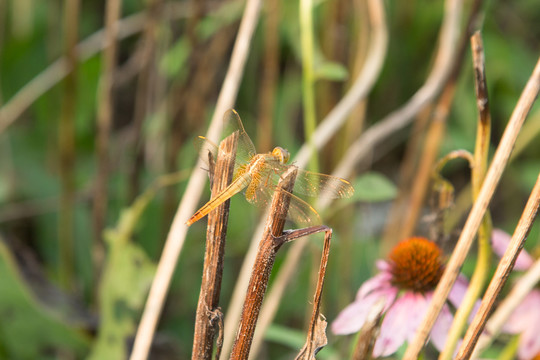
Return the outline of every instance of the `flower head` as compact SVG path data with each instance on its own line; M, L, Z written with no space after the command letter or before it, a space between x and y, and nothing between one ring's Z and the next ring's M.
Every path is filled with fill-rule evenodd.
M540 289L533 289L516 308L510 316L504 326L503 330L508 333L515 334L521 334L518 349L518 359L525 360L536 359L540 354L540 317ZM492 241L494 252L501 257L504 253L509 244L511 239L510 235L499 229L494 229L492 233ZM515 263L514 269L519 270L527 270L533 265L534 261L531 255L523 249L518 256Z
M359 331L364 324L372 306L381 299L385 302L384 310L385 316L381 325L380 334L375 343L373 353L374 357L387 356L397 351L404 342L412 340L416 330L423 318L428 305L431 300L434 289L440 279L444 268L442 252L436 244L424 238L416 237L406 240L397 245L390 253L388 261L379 260L376 265L380 272L361 286L354 302L349 305L340 313L330 327L335 334L349 334ZM431 341L440 351L444 345L447 333L453 319L449 306L445 304L431 332ZM450 301L457 307L461 301L468 285L464 276L459 276L449 296Z

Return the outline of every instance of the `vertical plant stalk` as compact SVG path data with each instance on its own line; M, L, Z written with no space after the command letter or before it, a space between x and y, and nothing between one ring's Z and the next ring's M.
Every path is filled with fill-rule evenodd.
M457 77L451 78L446 85L440 98L435 107L429 127L426 133L424 147L422 152L417 170L414 175L415 179L411 182L412 188L406 211L401 214L405 217L400 228L400 233L397 238L393 239L394 242L410 237L414 233L426 194L431 176L431 172L442 143L442 139L446 129L446 122L452 103L454 96Z
M252 340L261 306L275 259L277 251L286 242L286 238L282 237L285 220L288 211L290 200L289 194L292 190L297 173L297 169L293 167L288 172L284 174L278 185L278 189L274 194L269 214L261 241L260 241L247 292L244 303L241 317L231 354L231 359L248 359Z
M74 250L74 215L75 187L74 180L75 150L75 132L74 128L76 109L77 87L76 79L78 59L76 49L78 38L78 29L80 0L69 0L65 2L64 17L64 35L66 59L73 71L66 78L64 82L62 109L58 130L59 152L60 162L59 166L61 187L60 203L58 227L60 270L60 282L65 288L69 288L73 285L74 275L74 265L73 261L75 257Z
M461 73L469 40L477 21L483 0L476 0L472 6L467 21L467 27L460 40L455 58L450 74L446 83L431 115L431 121L425 137L425 143L418 167L414 173L414 181L411 181L412 187L409 201L403 222L400 227L401 232L394 242L411 236L415 230L428 187L431 171L442 142L442 138L446 129L446 121L453 101L458 78Z
M471 43L475 81L475 86L479 119L477 126L477 133L474 157L474 165L472 169L473 201L475 201L480 191L487 169L488 157L491 129L491 121L485 73L485 63L482 39L478 31L471 38ZM456 313L448 335L444 350L440 355L439 360L452 360L455 348L467 324L468 318L486 283L490 266L491 248L490 244L491 226L491 217L487 211L478 230L478 252L476 266L464 298Z
M276 88L279 76L279 56L280 52L279 43L279 26L281 14L279 1L271 1L266 3L267 13L265 25L265 35L264 39L265 43L261 84L260 94L259 117L259 123L257 136L259 151L264 152L271 151L272 147L273 122Z
M540 203L540 175L539 175L517 226L515 230L509 245L500 261L495 273L483 299L479 309L466 333L457 355L456 359L469 359L472 353L480 335L483 330L487 320L493 309L496 300L506 282L511 271L529 233L537 214Z
M413 360L417 358L440 312L457 277L470 248L475 235L506 165L518 134L529 111L540 89L540 58L532 74L523 91L514 110L503 135L476 201L472 208L453 253L450 258L446 268L434 292L432 300L420 325L412 341L404 354L404 360Z
M496 310L490 317L485 326L485 330L480 337L471 357L471 359L477 359L485 348L487 348L498 335L512 313L538 283L540 280L540 258L533 265L513 286L512 290L508 294L497 306Z
M107 185L109 177L109 155L108 155L111 126L114 106L113 105L113 77L116 66L116 54L117 50L116 41L118 29L118 21L121 10L121 0L108 0L106 4L105 25L105 44L102 60L102 71L98 91L98 108L96 148L97 166L96 182L94 192L93 216L94 238L94 266L96 271L104 256L104 247L102 234L105 223L107 209L108 195Z
M400 240L400 235L405 217L403 216L404 212L407 208L410 197L412 186L416 172L422 146L422 140L426 138L426 134L433 109L433 105L429 104L416 116L412 126L409 139L406 144L405 154L400 165L397 197L393 201L387 218L379 249L379 253L384 257L390 252L394 244Z
M316 148L312 138L316 127L315 87L314 60L314 45L313 22L313 0L300 0L299 18L300 27L302 62L302 94L304 117L304 126L306 142L312 147L313 155L310 160L309 167L312 171L318 172L318 157Z
M152 93L153 81L153 72L155 68L155 60L154 60L156 49L157 28L162 6L162 0L149 0L147 7L147 18L144 31L141 41L141 55L138 60L142 63L142 68L137 81L137 86L135 94L135 99L133 121L132 161L128 166L128 202L132 202L137 196L140 190L140 182L139 175L143 163L144 151L143 153L144 142L142 130L145 118L152 110L154 97Z
M380 332L380 327L384 311L385 302L384 299L379 299L379 301L375 302L371 308L366 318L365 324L363 326L358 335L351 359L354 360L368 360L372 358L373 350L376 341Z
M357 103L368 95L380 72L385 58L388 40L386 17L383 2L379 0L369 0L368 4L371 32L368 56L360 73L351 88L336 106L326 117L318 127L317 134L314 138L317 143L317 147L322 147L336 132L341 126ZM262 338L257 335L261 329L265 329L271 322L278 306L283 297L283 292L295 271L300 257L307 242L304 238L293 243L290 249L277 277L270 290L266 301L262 308L259 328L253 341L254 348L258 346L257 339L260 346ZM225 322L225 333L232 333L235 329L240 317L242 300L249 282L249 273L257 251L256 242L263 231L264 223L259 223L253 236L250 248L243 263L242 268L231 299ZM293 162L302 168L306 166L311 152L309 144L304 144ZM233 344L227 336L224 340L224 351L226 354ZM321 210L330 204L329 203L320 205Z
M199 198L202 192L205 181L204 170L198 169L203 163L199 161L188 183L183 197L181 201L168 234L144 310L141 321L137 330L131 360L143 360L147 358L151 343L173 274L187 234L187 227L185 223L195 210ZM232 107L236 98L250 46L251 40L260 15L261 0L247 0L245 9L233 50L228 70L222 87L220 91L215 110L206 137L213 142L219 137L222 116L228 108Z
M322 297L322 293L328 261L332 234L332 229L323 225L296 230L286 232L283 236L289 241L300 237L304 237L318 232L325 231L325 236L324 243L319 267L317 283L313 301L313 309L310 324L308 330L306 343L296 358L298 360L302 359L307 360L315 359L315 354L323 347L327 344L326 331L327 323L320 311L320 305Z
M196 315L192 359L211 359L216 326L215 321L215 314L218 309L223 269L226 236L229 214L230 198L208 214L207 236L202 281ZM238 140L238 132L235 132L221 142L213 176L212 197L218 196L232 181L234 169L234 162ZM220 352L218 348L218 357Z

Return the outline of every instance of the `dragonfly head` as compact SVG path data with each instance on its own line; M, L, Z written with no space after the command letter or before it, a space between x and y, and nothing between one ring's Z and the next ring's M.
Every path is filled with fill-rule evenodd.
M280 147L275 147L272 152L272 155L279 159L280 163L284 164L288 162L290 158L290 155L288 151Z

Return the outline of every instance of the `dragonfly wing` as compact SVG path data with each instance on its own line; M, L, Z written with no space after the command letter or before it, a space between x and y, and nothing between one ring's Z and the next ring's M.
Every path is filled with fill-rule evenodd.
M255 194L249 201L254 204L260 207L265 207L270 204L275 191L280 191L286 193L290 198L289 209L285 219L292 221L298 225L304 227L318 225L322 223L319 215L315 209L305 201L291 193L277 187L271 186L261 186L256 189Z
M201 136L197 136L194 141L194 146L198 153L200 158L209 168L213 167L213 163L217 160L218 147L217 145L205 137Z
M320 197L333 198L347 198L353 196L354 189L349 182L341 178L329 175L302 170L298 169L293 192L300 195L318 198ZM277 185L282 175L286 173L292 165L284 164L277 160L267 159L264 166L260 171L260 182L265 186Z
M229 109L224 115L223 121L224 123L224 134L228 135L238 131L239 137L238 141L237 154L237 162L241 164L247 164L256 153L256 150L254 145L244 128L241 120L238 114L234 109Z
M299 169L297 175L294 188L294 192L298 194L312 197L341 198L348 198L352 196L355 190L349 182L341 178L324 174L311 172Z

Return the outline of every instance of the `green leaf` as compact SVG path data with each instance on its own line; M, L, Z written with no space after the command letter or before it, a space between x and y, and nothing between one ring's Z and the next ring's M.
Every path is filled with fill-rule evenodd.
M397 191L396 186L384 176L382 174L374 172L369 172L357 177L353 184L355 192L352 198L353 201L372 202L378 202L387 201L395 198Z
M88 359L127 359L127 349L125 344L135 331L155 270L155 266L142 249L131 241L134 230L148 204L153 198L159 186L153 186L137 198L133 205L123 211L116 227L105 232L105 239L108 245L108 256L100 287L100 296L101 322L97 340Z
M68 325L68 317L72 323L76 322L73 316L69 316L62 310L56 309L39 302L19 272L16 262L9 250L4 244L3 239L0 239L0 314L2 314L2 321L0 321L0 358L4 355L10 359L39 359L48 351L52 349L62 349L64 353L74 353L80 357L88 351L90 340L83 332L74 325Z
M348 72L346 68L341 64L336 62L326 61L319 65L315 67L315 75L316 79L322 79L334 81L341 81L345 80L348 76Z

